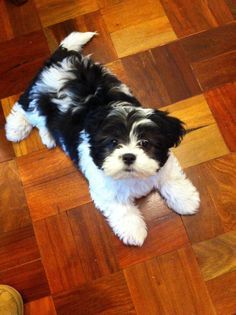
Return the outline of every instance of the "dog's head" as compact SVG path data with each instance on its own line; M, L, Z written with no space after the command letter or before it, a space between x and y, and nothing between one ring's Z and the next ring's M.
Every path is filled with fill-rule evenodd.
M91 150L91 155L96 165L103 170L105 174L116 179L127 178L145 178L154 175L164 164L168 158L169 149L179 144L185 132L183 124L179 119L169 116L167 112L156 110L136 107L129 103L124 103L118 102L112 105L105 106L92 113L88 118L87 122L86 131L89 135Z

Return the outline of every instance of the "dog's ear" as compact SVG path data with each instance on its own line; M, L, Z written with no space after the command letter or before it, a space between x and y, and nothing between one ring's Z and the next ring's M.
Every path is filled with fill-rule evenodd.
M182 139L186 132L183 122L177 118L168 115L168 112L164 111L156 110L154 110L152 114L149 117L157 126L159 130L160 134L157 136L161 136L161 137L166 144L167 148L175 147L180 143Z

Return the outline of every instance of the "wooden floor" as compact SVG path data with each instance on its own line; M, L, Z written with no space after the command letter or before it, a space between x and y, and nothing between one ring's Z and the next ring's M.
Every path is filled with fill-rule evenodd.
M0 3L0 97L2 106L0 113L0 283L10 284L20 291L24 298L26 315L94 315L98 314L185 315L236 314L236 51L236 2L232 0L33 0L19 7L3 0ZM168 209L156 192L138 202L148 223L149 235L142 248L125 247L113 234L102 216L94 207L89 195L87 183L64 154L57 148L50 151L43 147L36 130L27 139L18 144L6 142L4 128L6 115L46 58L64 36L74 30L85 31L98 31L100 35L87 45L84 53L92 53L95 59L104 63L126 83L145 106L166 109L186 122L187 127L193 130L185 138L182 144L174 151L191 179L199 189L201 196L201 211L195 216L181 217Z

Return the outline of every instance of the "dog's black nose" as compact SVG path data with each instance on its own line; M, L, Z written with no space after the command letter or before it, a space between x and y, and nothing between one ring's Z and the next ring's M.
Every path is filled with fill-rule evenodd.
M136 156L134 154L128 153L126 155L125 153L122 157L123 160L125 164L129 165L133 164L136 159Z

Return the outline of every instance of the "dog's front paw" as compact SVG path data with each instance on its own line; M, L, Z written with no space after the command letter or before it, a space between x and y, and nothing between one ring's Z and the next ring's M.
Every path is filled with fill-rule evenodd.
M119 224L114 227L114 231L117 236L127 245L142 246L147 235L147 230L146 225L142 218L140 216L136 215L125 215L119 222Z
M165 198L168 206L172 209L179 214L184 215L191 215L196 213L199 207L200 203L200 199L198 191L196 189L191 182L187 179L182 179L184 180L177 180L167 184L163 187L161 192Z

